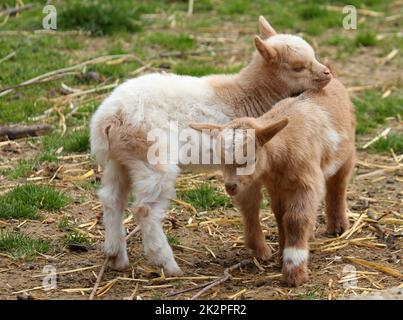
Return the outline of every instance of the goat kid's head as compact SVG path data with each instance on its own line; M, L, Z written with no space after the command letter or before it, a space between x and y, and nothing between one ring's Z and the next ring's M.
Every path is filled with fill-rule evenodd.
M259 19L259 26L260 36L255 36L255 46L260 56L270 68L270 70L276 70L279 77L285 83L295 92L302 92L309 89L320 89L326 86L330 82L332 75L328 67L322 64L316 59L314 50L305 40L298 36L286 34L278 34L262 15Z
M267 169L267 151L262 147L267 143L289 123L287 117L281 120L264 126L258 125L256 119L252 118L239 118L225 125L221 125L201 123L194 123L188 124L191 128L214 137L214 150L220 159L220 164L224 179L226 192L231 196L235 196L245 190L249 188L252 183L257 180L265 169Z

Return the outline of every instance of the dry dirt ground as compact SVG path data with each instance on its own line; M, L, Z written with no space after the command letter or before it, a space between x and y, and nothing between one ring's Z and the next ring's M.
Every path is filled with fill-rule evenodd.
M288 288L281 279L280 269L277 263L277 234L274 216L268 208L262 209L261 218L267 241L274 250L273 259L268 262L254 261L230 273L233 278L207 292L202 298L289 299L335 299L356 293L368 292L401 285L402 263L402 174L393 158L358 152L359 161L348 194L349 213L351 224L357 227L350 237L343 239L328 238L324 234L324 213L319 211L315 242L311 242L310 280L299 288ZM107 270L100 287L100 299L120 299L134 297L145 299L165 299L173 291L192 287L222 276L224 269L252 257L243 245L242 224L239 213L234 209L198 212L187 206L174 203L166 218L165 229L181 243L174 246L174 253L185 274L179 278L165 278L160 270L153 268L144 260L140 235L136 234L129 241L129 253L132 269L124 274ZM94 190L80 190L76 183L63 181L63 170L78 168L81 175L96 168L93 164L86 154L63 160L63 167L54 183L57 188L69 193L75 199L84 198L85 202L79 204L71 203L63 211L82 231L90 236L92 243L83 253L63 248L51 256L43 255L30 262L15 261L4 253L0 258L0 299L13 299L27 295L37 299L85 299L89 295L103 261L102 249L103 227L96 221L101 212ZM62 214L47 214L44 221L7 221L5 228L18 229L30 235L56 240L63 235L57 226ZM190 187L208 179L221 188L221 178L219 173L201 174L183 174L178 182L178 189ZM46 292L41 290L43 276L42 271L45 265L55 266L57 273L57 289ZM382 266L397 270L399 274L392 275L392 271L371 266L366 267L348 258L353 257L378 264ZM56 168L46 168L39 176L48 179L53 176ZM174 299L185 299L194 295L197 290L170 297ZM135 222L128 210L127 229L134 230ZM25 150L33 147L20 142L21 148ZM356 271L355 276L348 272L353 265ZM97 171L92 180L100 176ZM16 154L6 152L10 157Z
M225 269L246 259L251 262L230 272L232 278L206 292L201 298L210 299L336 299L402 285L403 276L402 251L403 218L402 201L403 179L402 164L391 155L370 154L359 148L375 136L377 132L362 136L357 140L358 162L348 190L349 216L352 228L344 238L329 238L324 235L325 222L322 208L318 213L316 239L311 243L310 278L305 284L297 288L287 287L282 280L277 262L278 239L275 220L268 206L261 210L261 222L265 232L267 241L273 249L274 256L269 262L253 261L250 254L243 245L242 221L236 209L196 211L185 203L173 202L165 221L165 229L174 239L174 254L184 273L183 277L169 278L148 264L143 255L140 233L135 235L127 242L132 269L126 273L107 270L100 284L96 299L186 299L192 297L198 290L169 296L170 292L194 287L222 276ZM30 261L15 260L6 253L0 253L0 299L32 298L37 299L87 299L93 287L104 259L102 251L104 229L99 220L101 209L94 188L82 188L80 178L86 181L100 180L100 168L94 165L91 157L87 154L76 154L60 158L58 166L44 164L33 173L30 179L35 182L48 182L57 189L67 193L73 201L59 213L43 213L46 219L20 221L14 220L0 221L0 228L7 230L20 230L27 234L56 242L64 235L57 225L64 214L92 241L81 251L73 250L62 245L47 255L39 255ZM379 53L375 49L369 53L365 50L347 62L332 61L333 47L320 46L320 56L329 56L342 80L348 87L381 84L395 83L401 80L401 66L393 61L375 70L370 66L378 65ZM34 140L22 140L1 147L0 154L6 165L14 165L19 159L31 157L38 153L38 144ZM178 189L189 188L208 179L224 193L220 173L199 174L183 173L178 182ZM47 265L55 266L57 273L57 288L49 291L42 291L43 269ZM0 192L4 193L20 182L0 177ZM129 232L137 225L129 209L125 225ZM392 119L387 125L399 129L401 122ZM245 50L245 54L236 58L247 62L250 53ZM66 177L72 175L79 177L76 182ZM211 32L209 37L221 37L218 33ZM246 32L253 33L251 26Z

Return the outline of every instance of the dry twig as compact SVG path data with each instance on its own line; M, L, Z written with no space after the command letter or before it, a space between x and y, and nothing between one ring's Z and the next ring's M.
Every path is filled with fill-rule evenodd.
M102 279L104 273L109 261L109 257L105 258L104 262L98 275L97 278L96 282L93 288L89 297L89 300L93 300L97 292L97 290ZM140 230L140 226L137 226L136 228L129 233L126 237L126 241L132 236Z
M201 296L204 293L210 289L223 283L229 279L231 278L230 272L236 269L246 265L250 263L252 261L248 260L244 260L230 267L225 269L224 272L223 276L213 281L212 281L206 285L197 293L190 300L194 300ZM196 288L191 288L194 289Z
M33 5L32 3L28 3L21 6L17 6L13 8L10 8L0 11L0 16L12 16L17 14L24 10L30 9L34 6Z
M391 128L387 128L384 130L378 135L370 141L363 146L362 149L364 149L368 148L368 147L382 138L386 138L386 137L389 133L391 130Z
M110 55L94 58L72 66L60 69L55 70L41 75L26 81L18 85L19 86L40 82L44 80L44 79L48 79L63 74L70 73L71 71L78 70L88 65L96 64L100 63L104 63L111 60L118 59L122 62L130 59L135 60L141 64L144 65L144 64L136 55L132 54L121 54L117 55ZM0 96L3 96L13 91L13 89L7 89L0 92Z
M189 0L188 7L188 16L191 17L193 15L194 1L195 0Z
M0 141L5 140L13 140L25 137L32 136L39 136L44 135L50 132L52 128L50 125L33 125L29 126L13 126L15 127L0 126Z
M0 59L0 63L1 63L9 59L10 59L16 55L16 52L14 51L12 52L3 58Z

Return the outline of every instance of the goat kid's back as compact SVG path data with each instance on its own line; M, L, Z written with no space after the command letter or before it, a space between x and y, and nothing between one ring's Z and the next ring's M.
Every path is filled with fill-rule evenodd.
M355 121L354 110L345 87L337 79L333 79L325 88L319 91L308 91L298 97L286 99L276 104L272 110L257 120L262 125L284 118L288 118L289 122L288 126L274 137L270 144L280 140L283 146L279 146L279 154L274 155L279 161L283 157L288 167L293 166L295 171L301 173L305 167L310 168L315 162L319 162L325 179L332 177L347 159L354 150L355 132ZM284 174L281 180L284 182Z

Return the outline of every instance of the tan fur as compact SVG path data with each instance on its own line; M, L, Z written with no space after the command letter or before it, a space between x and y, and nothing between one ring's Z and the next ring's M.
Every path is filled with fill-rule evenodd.
M303 91L304 86L320 89L327 84L331 77L330 72L325 66L313 61L307 57L297 55L291 51L288 46L282 46L268 47L261 39L257 38L256 47L258 51L254 54L250 64L246 67L237 75L215 75L206 77L207 81L213 88L218 98L228 105L232 106L232 112L229 116L233 118L249 116L250 117L258 117L269 111L274 104L285 98L299 94ZM294 88L292 83L297 83L302 79L313 84L296 85ZM301 74L291 71L296 68L305 68ZM265 54L265 50L270 50L271 53Z
M340 234L348 228L348 220L346 214L346 187L354 165L355 153L354 141L355 133L355 121L354 110L345 88L337 79L333 79L325 88L319 91L309 91L297 97L284 100L275 105L273 109L259 118L242 118L234 120L221 128L255 129L256 139L256 154L255 171L250 175L236 175L236 165L222 165L226 189L232 193L234 201L238 204L245 219L245 245L254 250L256 257L267 258L269 249L265 242L258 218L261 197L260 190L264 185L271 196L271 208L275 215L279 232L279 251L285 280L291 285L299 285L307 279L307 259L303 261L303 253L308 254L308 241L314 229L316 214L321 200L326 192L327 231L332 234ZM291 260L282 261L283 248L290 248ZM328 170L333 165L336 169L334 173ZM203 126L192 126L198 130L203 130ZM298 259L302 259L297 265L293 265Z
M259 19L259 30L260 34L263 38L267 38L276 34L277 34L275 30L263 16L260 16Z
M239 75L230 76L220 75L210 76L208 79L209 84L213 87L218 98L228 105L231 105L233 114L230 118L244 117L242 116L259 117L269 110L274 104L283 99L301 92L294 92L281 80L275 76L275 66L270 66L264 62L260 55L256 54L248 67L241 71Z
M133 126L126 118L122 111L107 117L102 121L97 122L98 132L106 136L108 144L109 158L113 159L121 164L128 165L133 158L135 158L146 161L147 159L147 151L152 143L147 140L148 129L142 126Z

